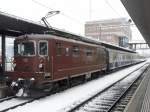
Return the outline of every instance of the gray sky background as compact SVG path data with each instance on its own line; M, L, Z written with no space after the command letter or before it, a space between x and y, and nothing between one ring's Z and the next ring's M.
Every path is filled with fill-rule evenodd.
M84 23L87 21L92 20L96 20L107 19L124 17L129 19L130 18L128 14L120 1L121 0L0 0L0 11L15 15L20 17L34 21L39 22L42 17L46 15L48 11L55 10L59 10L61 13L50 18L48 20L51 26L61 29L62 29L78 34L84 35ZM135 27L132 27L133 33L133 39L136 40L141 40L142 38L140 34ZM90 8L91 10L91 19L90 16Z

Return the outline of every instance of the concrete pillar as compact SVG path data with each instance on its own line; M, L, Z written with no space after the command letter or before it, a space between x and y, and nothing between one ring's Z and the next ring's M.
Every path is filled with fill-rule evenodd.
M3 33L2 35L2 42L1 40L2 44L1 42L2 48L1 46L2 50L2 75L4 73L5 69L5 59L6 55L5 57L6 48L5 44L7 43L5 43L6 37Z

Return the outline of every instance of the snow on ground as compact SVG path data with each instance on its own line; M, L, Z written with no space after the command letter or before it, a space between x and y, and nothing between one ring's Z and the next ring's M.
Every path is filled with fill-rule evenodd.
M27 101L27 100L16 99L14 98L12 99L7 101L1 102L0 107L0 111L13 106Z
M133 66L116 72L109 75L107 75L98 79L90 81L90 82L74 87L71 88L61 92L47 97L33 102L17 108L13 110L9 110L9 112L45 112L62 112L68 110L71 106L76 104L86 99L92 95L93 95L99 91L102 90L107 87L113 83L117 81L128 74L129 73L133 71L146 63L147 62L143 62L143 63L136 65Z

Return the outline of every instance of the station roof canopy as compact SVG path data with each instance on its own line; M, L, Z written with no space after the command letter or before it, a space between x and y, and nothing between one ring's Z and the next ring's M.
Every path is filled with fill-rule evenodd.
M121 1L130 15L132 19L136 25L143 36L145 40L148 44L150 47L150 12L149 14L150 8L150 0L121 0Z
M18 36L26 34L52 34L62 36L69 38L73 38L77 40L80 38L77 38L82 36L80 35L74 34L70 32L58 29L53 27L49 28L47 27L43 24L38 23L28 20L12 15L2 12L0 12L0 34L4 34L8 36Z
M88 38L82 37L84 36L79 35L66 31L51 27L52 28L49 28L45 26L42 24L36 23L32 21L26 20L22 18L8 14L1 12L0 13L0 34L3 34L8 36L12 36L12 38L16 36L18 36L26 34L50 34L59 36L67 38L70 38L75 40L79 40L81 41L90 43L104 46L108 48L116 49L130 52L134 52L133 51L120 47L103 42L101 42Z
M10 36L17 36L25 34L38 33L42 33L47 30L49 29L43 25L36 23L35 23L31 21L20 18L12 15L1 12L0 13L0 34L4 34Z

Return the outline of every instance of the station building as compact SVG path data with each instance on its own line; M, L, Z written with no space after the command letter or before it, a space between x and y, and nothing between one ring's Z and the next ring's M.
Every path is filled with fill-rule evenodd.
M94 38L95 39L106 42L116 45L123 47L128 47L128 44L130 40L131 42L132 34L130 26L130 21L128 19L124 18L119 18L117 19L102 20L98 21L89 21L85 23L85 36Z

